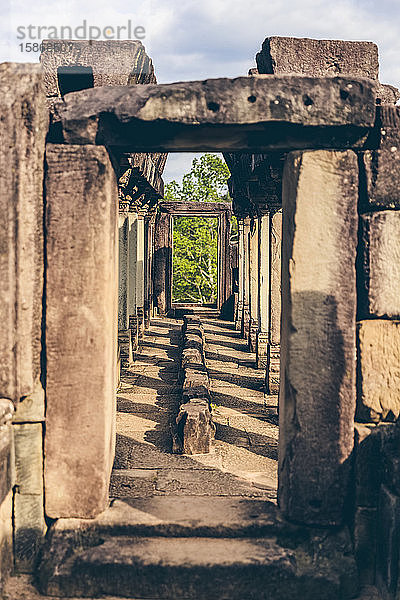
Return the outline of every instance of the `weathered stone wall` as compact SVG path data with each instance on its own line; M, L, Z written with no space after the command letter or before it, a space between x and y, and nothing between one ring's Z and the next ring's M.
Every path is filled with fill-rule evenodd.
M48 116L40 66L19 64L1 64L0 69L0 200L2 219L0 230L0 317L2 325L0 339L0 396L1 400L0 421L1 469L2 475L0 489L0 587L13 562L12 551L12 535L14 534L14 564L19 571L32 571L37 550L45 530L43 499L43 427L45 404L42 365L43 290L44 284L43 182L45 139L48 127ZM13 432L9 431L12 411L7 404L10 400L15 406Z
M359 358L358 379L358 397L357 418L362 421L396 420L400 413L400 339L399 335L400 303L400 257L398 240L400 235L400 217L397 186L400 169L400 112L397 107L385 105L379 109L380 125L380 142L379 149L360 154L361 175L359 272L358 331L358 354Z
M4 64L0 66L0 108L1 112L0 129L1 144L0 151L1 168L0 177L2 227L1 231L0 280L0 316L2 324L2 334L0 338L0 396L19 402L21 398L33 393L40 380L43 272L43 179L44 147L48 124L48 117L42 85L42 76L39 66Z
M399 584L400 506L399 466L400 431L397 424L386 423L398 420L400 413L400 258L399 250L400 222L399 182L400 178L400 112L398 107L383 104L378 110L380 130L378 149L361 153L359 157L360 171L360 223L358 269L358 321L357 332L358 372L357 391L357 420L364 424L357 425L356 480L357 490L354 535L360 571L366 583L375 580L384 598L393 599L397 597Z

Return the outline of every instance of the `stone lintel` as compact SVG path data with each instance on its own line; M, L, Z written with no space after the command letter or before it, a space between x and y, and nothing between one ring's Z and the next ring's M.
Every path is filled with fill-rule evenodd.
M113 147L120 147L129 152L168 151L248 150L255 151L334 147L338 148L363 147L367 133L374 127L376 90L375 83L369 79L334 77L325 78L288 75L269 75L253 78L220 79L157 85L108 87L89 89L65 96L63 104L58 107L65 142L76 144L102 144Z

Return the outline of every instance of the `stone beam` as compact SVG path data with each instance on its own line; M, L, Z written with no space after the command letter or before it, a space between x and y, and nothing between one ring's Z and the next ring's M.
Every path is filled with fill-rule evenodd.
M375 81L359 78L329 77L325 78L285 75L265 75L257 77L245 77L156 85L94 88L66 95L57 108L65 142L75 144L98 144L122 148L127 152L170 151L200 151L217 150L260 151L313 148L340 148L363 147L369 130L375 125Z

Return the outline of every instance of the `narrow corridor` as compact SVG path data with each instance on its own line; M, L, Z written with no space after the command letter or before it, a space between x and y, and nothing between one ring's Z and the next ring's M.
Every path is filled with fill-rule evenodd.
M277 483L276 469L278 432L276 411L277 397L265 397L263 391L263 371L254 369L254 356L246 350L246 344L232 328L234 324L214 319L203 318L206 335L206 357L212 385L213 416L217 426L215 450L208 455L183 456L171 454L172 425L178 411L180 397L178 383L180 321L159 318L153 320L151 327L146 331L141 350L132 368L124 372L117 400L117 442L115 463L111 483L110 495L114 498L148 498L154 496L240 496L275 500Z

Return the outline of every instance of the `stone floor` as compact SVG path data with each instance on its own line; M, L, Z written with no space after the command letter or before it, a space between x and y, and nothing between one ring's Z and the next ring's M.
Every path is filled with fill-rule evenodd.
M124 372L117 402L117 438L116 457L111 486L111 497L118 498L176 495L215 496L244 496L275 500L277 483L277 449L278 437L277 414L277 398L265 396L263 389L264 371L255 369L255 356L247 351L245 342L233 328L232 323L207 318L203 320L206 334L206 358L212 385L213 416L217 426L215 450L209 455L181 456L171 454L171 428L178 411L179 402L178 371L180 322L172 319L155 319L145 334L141 350L132 368Z
M275 501L276 495L276 469L278 436L276 398L265 396L263 392L263 372L254 369L254 356L247 351L245 343L229 323L205 317L204 322L207 342L206 357L212 382L212 397L214 418L217 424L215 450L211 455L180 456L171 454L171 424L176 416L179 403L178 372L178 347L180 324L177 320L155 319L144 337L142 349L133 367L125 372L118 395L117 436L116 458L111 487L111 497L122 499L113 502L111 512L117 512L121 506L132 506L133 511L142 506L142 514L153 520L168 520L172 515L152 515L159 503L165 513L165 501L181 522L180 510L193 508L193 496L197 496L196 512L201 502L206 508L203 518L209 523L208 503L212 506L211 522L219 520L218 505L222 503L236 503L241 497ZM34 588L29 574L11 577L2 596L6 600L46 600ZM357 600L380 600L376 588L366 587L360 594ZM227 515L222 517L224 523L236 517L227 510ZM196 513L196 520L185 525L201 524L201 515ZM113 597L103 596L104 600L118 600Z

